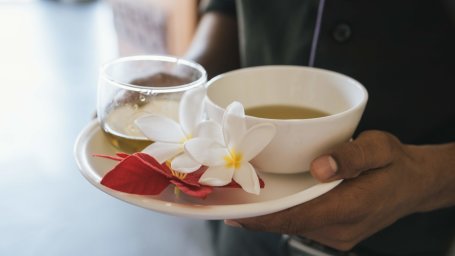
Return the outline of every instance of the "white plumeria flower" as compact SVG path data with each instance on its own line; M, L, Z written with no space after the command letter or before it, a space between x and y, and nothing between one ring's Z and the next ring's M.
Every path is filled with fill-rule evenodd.
M211 186L223 186L229 184L233 179L247 192L255 194L260 194L260 186L258 177L254 168L249 162L267 146L274 136L276 130L274 125L270 124L257 124L247 129L245 120L244 107L238 102L234 102L227 107L222 123L222 133L212 131L211 133L221 137L200 137L192 139L185 144L185 150L194 160L209 167L200 178L199 183Z
M205 96L205 88L196 88L188 91L184 93L181 99L179 107L179 123L170 118L156 115L148 115L137 119L135 122L144 135L155 142L141 151L154 157L159 163L163 163L169 160L171 161L171 168L182 173L189 173L195 171L201 167L201 165L188 156L184 151L184 144L194 136L196 136L199 130L211 134L211 125L207 128L198 129L198 125L203 119L204 108L203 105L203 100Z

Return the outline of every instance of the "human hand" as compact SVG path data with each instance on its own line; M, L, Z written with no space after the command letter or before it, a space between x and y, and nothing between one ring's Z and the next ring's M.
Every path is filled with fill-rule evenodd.
M369 131L361 134L356 140L344 144L334 149L330 154L322 156L313 161L311 168L311 172L314 177L323 182L339 179L345 179L339 186L319 197L305 203L283 211L263 216L245 219L233 220L225 220L226 224L255 230L302 235L310 239L340 250L348 250L367 237L391 224L400 218L417 211L428 210L421 204L431 193L426 190L434 179L432 172L426 172L422 162L421 151L418 147L401 144L399 140L390 134L379 131Z

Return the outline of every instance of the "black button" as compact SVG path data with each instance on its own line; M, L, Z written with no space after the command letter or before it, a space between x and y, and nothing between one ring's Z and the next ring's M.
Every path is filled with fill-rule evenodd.
M334 40L340 43L344 43L344 42L348 41L352 34L352 30L350 26L348 24L344 23L340 23L335 26L332 32L332 37L333 35Z

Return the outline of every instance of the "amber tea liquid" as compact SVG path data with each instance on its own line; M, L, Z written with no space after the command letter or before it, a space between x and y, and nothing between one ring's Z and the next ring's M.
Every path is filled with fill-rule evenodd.
M110 143L120 151L122 152L129 153L139 152L152 143L152 141L146 137L144 135L135 124L135 120L140 117L148 114L163 115L178 121L178 101L162 100L154 100L145 105L122 105L111 111L104 120L103 127L103 132Z
M111 130L106 130L108 131L103 130L103 132L108 140L111 144L122 152L127 153L141 152L142 150L152 143L152 141L146 139L134 137L128 137L123 134L116 134Z
M264 105L262 106L258 106L245 109L246 115L262 118L277 119L304 119L317 118L322 117L330 115L323 111L317 109L299 106L283 105Z

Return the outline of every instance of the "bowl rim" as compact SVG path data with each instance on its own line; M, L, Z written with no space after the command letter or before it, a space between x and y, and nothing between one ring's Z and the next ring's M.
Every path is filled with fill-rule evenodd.
M289 65L262 65L264 66L259 66L236 69L216 76L209 80L205 85L207 92L205 98L206 103L210 104L218 110L223 112L226 110L211 100L208 94L208 88L214 84L215 82L228 76L249 72L253 70L263 70L265 71L273 69L294 69L327 74L334 76L338 76L351 81L352 85L361 92L361 96L363 96L359 102L345 110L334 114L330 114L326 116L306 119L278 119L264 118L245 115L246 119L256 122L272 122L277 124L302 123L311 123L315 122L328 121L341 118L357 110L365 107L369 96L367 90L360 82L353 78L338 72L320 68L303 66Z

